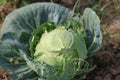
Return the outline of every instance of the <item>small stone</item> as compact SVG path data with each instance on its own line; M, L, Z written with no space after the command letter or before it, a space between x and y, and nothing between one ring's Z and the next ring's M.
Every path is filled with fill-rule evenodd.
M9 62L12 63L14 61L13 58L9 58Z
M19 64L19 60L15 60L14 63L15 64Z
M118 71L116 69L112 68L111 67L110 71L112 75L117 75L118 73Z
M112 75L111 74L107 74L104 78L104 80L112 80Z

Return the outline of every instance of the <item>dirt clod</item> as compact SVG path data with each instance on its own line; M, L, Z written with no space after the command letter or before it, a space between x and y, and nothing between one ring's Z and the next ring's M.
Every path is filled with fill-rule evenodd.
M112 75L117 75L119 72L114 68L112 68L108 71L110 71Z
M104 78L104 80L112 80L112 75L111 74L107 74Z
M119 75L115 77L115 80L120 80L120 75Z
M0 68L0 80L12 80L7 76L6 71L5 73L1 67Z

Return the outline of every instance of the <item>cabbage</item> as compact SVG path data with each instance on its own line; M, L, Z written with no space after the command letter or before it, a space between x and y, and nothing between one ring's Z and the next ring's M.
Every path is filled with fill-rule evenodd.
M77 35L74 31L70 29L71 30L66 30L64 26L61 27L58 27L55 29L49 32L45 31L42 35L39 42L36 47L35 53L34 54L34 58L38 60L40 64L46 65L48 66L44 66L44 67L46 71L43 72L44 75L41 76L46 77L47 80L69 80L73 78L76 74L78 71L80 67L81 60L87 58L87 50L85 45L85 41L80 39L83 39ZM84 43L84 45L80 45L82 44ZM49 65L50 67L50 68L48 67ZM78 45L80 46L77 46ZM51 73L53 74L50 74Z
M86 8L81 16L77 15L72 11L64 7L57 4L51 3L35 3L18 9L9 14L6 18L4 22L1 30L1 34L0 51L0 65L4 70L8 70L12 71L12 74L6 73L14 80L79 80L83 78L89 72L94 68L91 63L93 54L100 49L102 41L102 36L100 28L100 22L99 18L93 10L89 8Z

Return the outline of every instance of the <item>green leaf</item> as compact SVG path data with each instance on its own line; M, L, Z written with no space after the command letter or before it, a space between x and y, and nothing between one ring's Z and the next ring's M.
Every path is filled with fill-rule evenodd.
M22 44L24 44L29 45L26 43L28 43L31 36L31 34L29 33L23 32L22 31L19 35L18 41Z
M34 3L36 4L32 4L18 9L9 14L6 18L3 24L1 31L1 35L2 37L4 33L11 32L15 32L19 34L19 33L24 32L28 33L33 34L33 31L37 29L40 25L46 22L53 22L57 25L61 25L62 21L64 20L64 21L69 19L71 18L73 13L68 9L62 6L52 3Z
M102 34L100 28L100 22L99 18L93 10L89 8L87 8L84 10L83 17L82 16L83 20L86 32L86 36L85 41L86 39L86 45L88 49L88 56L92 56L94 52L98 51L100 49L102 41Z

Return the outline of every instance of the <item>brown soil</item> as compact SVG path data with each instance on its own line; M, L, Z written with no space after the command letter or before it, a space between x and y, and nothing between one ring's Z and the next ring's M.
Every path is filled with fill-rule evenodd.
M94 57L94 63L96 66L96 67L93 71L89 73L86 80L120 80L120 45L117 44L117 43L109 41L111 42L107 45L103 47L102 48Z
M1 27L3 22L6 16L7 15L15 9L13 6L13 3L6 3L5 5L1 5L0 3L0 29Z
M7 75L2 69L1 67L0 70L0 80L10 80L10 79Z

